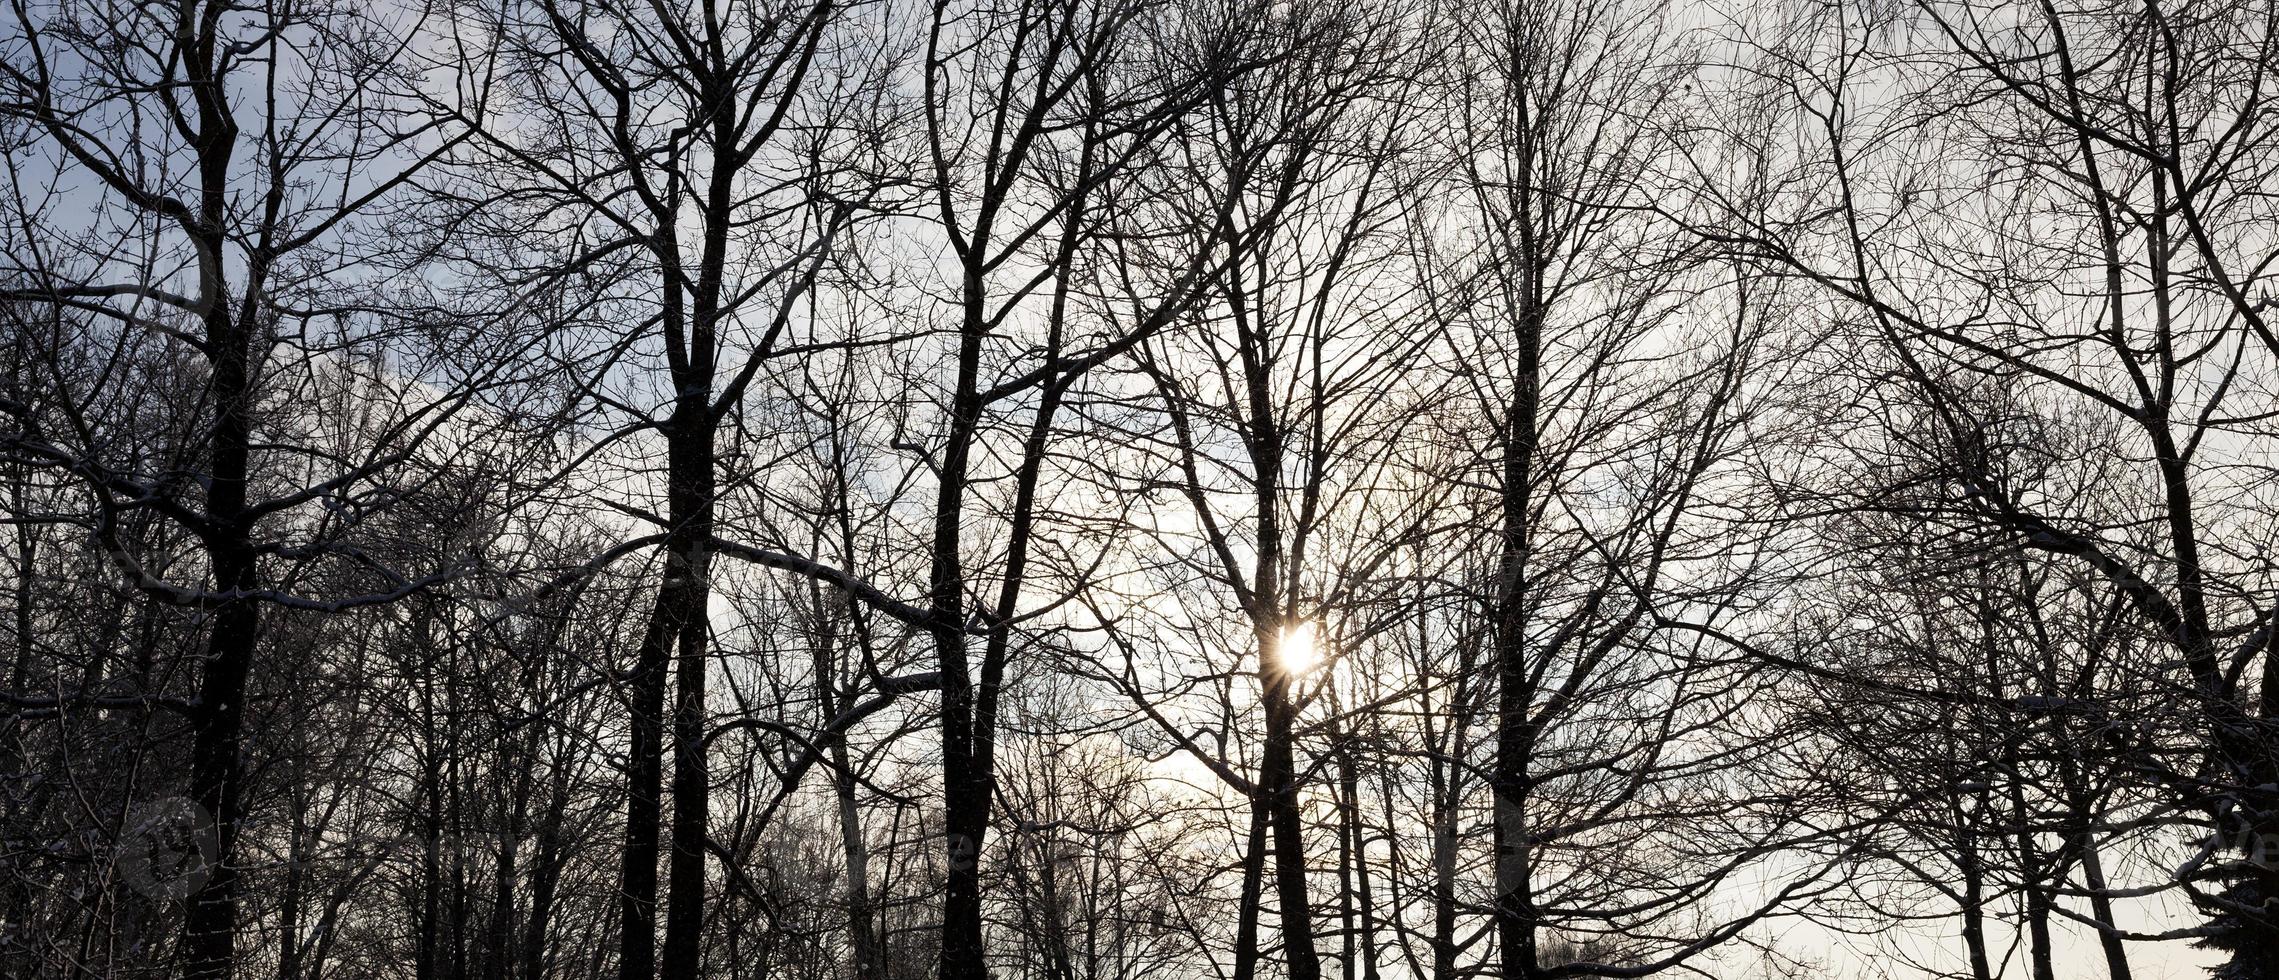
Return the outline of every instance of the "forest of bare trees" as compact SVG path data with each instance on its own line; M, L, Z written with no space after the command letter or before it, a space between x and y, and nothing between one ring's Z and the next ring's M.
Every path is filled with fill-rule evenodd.
M0 38L0 639L0 977L219 980L1391 980L1888 977L2279 980L2279 0L12 0Z

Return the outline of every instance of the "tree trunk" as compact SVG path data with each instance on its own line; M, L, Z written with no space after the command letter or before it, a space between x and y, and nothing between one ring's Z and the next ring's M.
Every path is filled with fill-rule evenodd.
M1262 791L1255 789L1250 798L1251 815L1241 867L1241 889L1234 954L1233 980L1254 980L1260 955L1260 926L1268 815Z
M203 28L188 68L199 113L197 152L202 191L196 232L202 289L210 304L203 317L211 370L208 393L216 415L209 441L211 468L206 507L207 541L215 590L230 595L214 611L204 657L205 667L192 717L191 796L212 823L213 861L203 882L189 895L181 945L184 976L190 980L225 980L232 974L237 911L235 849L244 791L242 739L248 683L260 637L260 613L249 593L258 586L258 569L247 505L252 443L252 324L232 315L222 262L230 166L237 132L220 80L210 77L214 27ZM248 294L258 294L263 284L263 261L256 259L246 276Z
M1536 976L1536 914L1532 893L1532 845L1525 804L1532 789L1528 776L1535 734L1531 713L1534 696L1526 655L1528 567L1532 557L1531 516L1533 459L1537 438L1542 311L1537 295L1535 246L1525 231L1514 261L1521 265L1514 338L1518 347L1513 393L1504 424L1500 495L1501 527L1498 580L1493 621L1498 689L1496 752L1491 774L1494 811L1496 926L1503 976L1509 980ZM1524 194L1519 209L1528 208Z
M1958 855L1962 881L1961 922L1963 939L1973 980L1992 980L1993 976L1985 929L1985 914L1984 875L1974 840L1966 833L1959 842Z
M1271 635L1262 639L1269 651L1265 659L1264 701L1267 725L1259 775L1259 789L1267 797L1269 826L1272 833L1276 886L1288 980L1320 980L1320 964L1313 933L1300 799L1295 766L1293 739L1295 707L1292 698L1292 676L1281 664L1279 626L1276 622Z
M832 748L834 766L837 771L834 787L846 866L848 915L853 952L855 980L884 980L884 965L869 888L869 854L856 805L856 781L850 767L849 755L842 740L836 740Z
M2088 891L2092 914L2097 921L2111 925L2115 922L2111 897L2105 893L2107 885L2102 866L2101 849L2096 842L2092 831L2084 830L2080 834L2079 848L2085 886ZM2107 966L2110 980L2133 980L2125 943L2120 936L2110 931L2098 930L2098 937Z
M620 865L620 925L618 975L621 980L652 980L656 976L657 874L661 818L663 713L668 652L676 630L670 614L679 607L678 555L667 554L667 577L660 589L636 657L630 684L625 842Z
M939 980L985 980L987 975L982 935L980 865L992 793L989 778L977 765L982 741L990 735L976 730L976 700L964 632L963 513L967 476L982 409L978 381L985 324L980 304L984 293L981 269L969 261L965 282L965 319L961 332L950 424L936 493L929 603L935 619L931 632L941 676L941 719L946 870L941 939Z

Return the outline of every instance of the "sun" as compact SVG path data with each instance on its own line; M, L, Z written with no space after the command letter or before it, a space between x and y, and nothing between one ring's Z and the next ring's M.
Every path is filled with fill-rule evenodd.
M1281 669L1292 675L1301 675L1310 671L1319 664L1321 656L1316 625L1310 621L1301 621L1283 629L1277 648L1277 656Z

